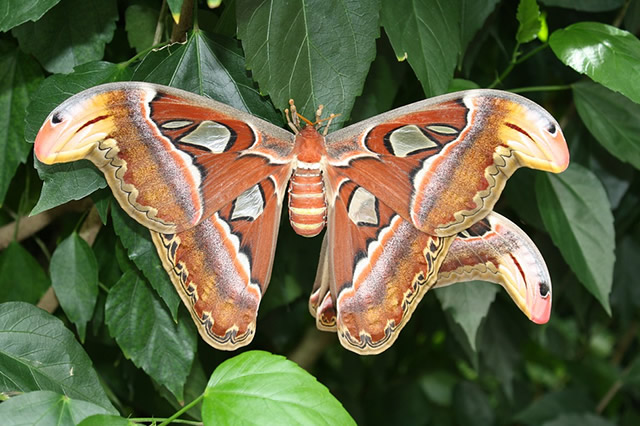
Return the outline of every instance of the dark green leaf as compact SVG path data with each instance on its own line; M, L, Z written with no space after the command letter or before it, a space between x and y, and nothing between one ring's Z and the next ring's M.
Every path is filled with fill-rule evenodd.
M499 2L499 0L462 0L462 4L460 25L462 53L465 51L467 46L477 32L483 25L490 14L494 11L495 7Z
M0 111L4 111L0 115L0 157L0 206L2 205L10 182L14 175L19 164L24 163L32 147L24 141L24 123L29 96L40 82L43 76L39 65L30 57L22 53L13 45L0 40Z
M105 321L111 335L115 338L126 357L174 394L179 401L183 399L183 387L192 365L196 348L196 335L191 318L182 315L177 325L172 319L165 305L143 279L133 270L126 272L110 291L105 305Z
M540 13L536 0L520 0L516 16L519 23L518 30L516 34L516 40L522 44L527 43L535 39L541 28Z
M636 263L640 256L640 243L637 238L632 235L628 234L622 237L618 243L617 248L617 257L614 270L614 283L611 296L611 302L614 312L623 322L628 323L640 310L640 286L636 285L637 270Z
M155 289L169 309L173 319L177 321L178 315L178 308L180 304L180 299L175 289L162 265L154 245L150 238L149 230L136 222L124 213L119 206L113 206L112 211L113 226L123 245L127 249L128 257L140 269L151 285Z
M588 413L586 414L561 414L553 420L544 423L542 426L564 426L568 425L589 426L614 426L615 424L604 418L593 414Z
M594 408L594 403L588 396L585 390L581 389L568 389L554 392L550 392L535 400L528 406L513 418L518 423L522 423L533 426L539 425L556 417L558 413L585 413L590 411Z
M50 285L49 279L40 265L27 250L25 250L17 241L12 241L6 249L0 252L0 302L17 301L22 301L36 304L41 297Z
M449 1L437 0L426 2L415 0L400 0L395 2L387 1L383 2L381 14L381 22L388 36L399 59L408 61L422 84L426 96L429 97L445 93L450 84L458 58L462 51L461 39L463 31L460 26L462 7L460 0Z
M4 426L33 425L75 426L84 419L95 414L108 414L109 412L104 408L89 402L76 399L50 391L35 391L13 397L0 404L0 417Z
M168 5L175 23L177 24L179 22L183 0L167 0Z
M51 281L60 304L70 321L76 324L81 341L84 341L87 322L92 318L98 294L98 265L90 246L74 232L66 239L61 242L53 253L50 264Z
M375 40L379 35L379 0L297 0L288 3L273 1L264 1L257 6L249 0L237 0L238 37L242 40L248 66L263 92L269 94L275 105L282 110L287 107L289 99L294 98L299 113L313 118L318 105L323 104L327 112L341 114L336 121L340 123L348 119L356 97L361 93L369 67L375 56Z
M111 415L98 414L87 417L79 423L78 422L77 426L132 426L140 424L132 421L118 416Z
M487 315L489 308L493 302L499 289L497 285L479 281L473 281L436 289L435 293L443 309L450 312L454 320L461 326L465 333L472 349L476 351L476 338L478 329L483 319Z
M599 12L611 10L621 7L625 0L540 0L540 2L548 6L553 6L567 8L581 11L594 12Z
M153 82L179 88L212 98L241 110L246 111L272 122L279 122L281 118L267 101L261 97L246 74L244 58L241 51L230 40L219 37L211 38L201 31L195 29L186 43L153 52L146 56L136 69L132 79Z
M475 383L465 381L459 384L455 387L453 396L454 400L455 415L459 425L477 425L481 426L494 424L495 417L487 396L485 392Z
M356 424L339 402L329 393L328 389L321 384L312 376L294 363L282 357L259 351L249 351L230 359L219 365L210 378L204 397L202 412L204 423L221 425L246 423L266 425L295 424L322 424L339 425Z
M601 183L592 172L573 162L566 171L560 175L538 174L536 184L536 193L543 222L550 233L552 239L575 274L585 286L600 302L606 311L610 314L609 295L611 290L615 258L614 251L615 244L614 237L613 218L606 193Z
M477 89L481 87L476 83L472 81L463 79L453 79L450 84L448 90L446 91L450 93L465 90Z
M150 4L141 3L143 4L132 4L126 10L125 17L127 36L130 45L135 48L138 53L152 46L159 14L159 11Z
M611 91L601 85L586 82L572 85L576 107L582 121L597 140L612 154L622 161L627 162L640 169L640 105L617 93Z
M447 407L451 406L453 398L453 391L456 384L460 378L446 371L436 371L425 375L419 379L420 387L429 400L439 405Z
M558 58L564 63L580 73L586 74L592 79L610 89L621 93L635 102L640 104L640 85L636 84L640 76L640 41L631 33L605 24L592 22L580 22L554 32L551 36L549 42L552 49Z
M11 302L0 305L0 372L0 391L4 392L13 391L26 392L38 390L48 390L60 393L74 399L87 401L107 409L109 413L116 413L105 393L89 358L73 335L60 320L32 305L20 302Z
M57 4L60 0L4 0L0 6L0 32L4 32L16 26L28 21L35 21L39 19L50 9Z
M115 0L104 0L97 2L89 2L85 0L63 0L37 22L27 22L13 29L13 34L18 38L20 46L25 52L33 54L47 71L54 73L71 73L75 66L102 59L104 54L104 46L112 39L118 14Z

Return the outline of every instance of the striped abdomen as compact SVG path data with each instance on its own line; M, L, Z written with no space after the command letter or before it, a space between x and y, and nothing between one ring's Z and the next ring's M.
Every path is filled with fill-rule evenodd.
M289 214L290 222L296 233L302 236L311 237L320 233L324 227L326 222L326 206L324 186L321 169L312 168L304 168L298 167L295 171L290 181L289 196Z

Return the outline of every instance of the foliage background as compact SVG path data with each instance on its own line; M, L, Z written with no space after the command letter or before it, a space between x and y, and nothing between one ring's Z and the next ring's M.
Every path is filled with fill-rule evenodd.
M640 0L476 0L380 0L200 1L193 20L189 1L173 0L4 0L0 7L0 392L0 418L13 422L52 418L56 424L126 424L179 415L191 422L274 421L344 423L354 420L362 424L542 424L631 425L640 423L639 286L635 267L640 259L639 191L640 143ZM361 357L342 349L334 335L317 332L306 308L321 241L297 237L283 219L271 285L260 310L256 339L242 354L215 351L201 341L159 263L146 231L119 211L97 170L85 163L46 167L33 160L31 142L48 113L69 95L103 82L140 79L175 86L211 97L283 125L282 109L291 96L307 117L320 102L347 124L423 98L465 88L496 87L525 94L548 109L560 121L570 146L572 165L559 177L522 169L512 177L496 209L521 225L541 248L554 282L554 308L548 325L531 325L497 286L477 282L429 292L393 347L379 356ZM257 349L288 356L312 374L332 393L291 362ZM185 44L167 45L185 36Z

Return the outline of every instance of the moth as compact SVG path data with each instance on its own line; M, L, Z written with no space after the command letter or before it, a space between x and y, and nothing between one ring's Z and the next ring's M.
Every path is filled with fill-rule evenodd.
M508 177L521 165L555 173L563 171L569 163L568 149L559 125L544 109L525 98L502 91L474 90L444 95L405 106L328 134L319 110L315 123L302 124L292 103L288 121L293 133L222 103L181 90L148 83L130 82L102 85L74 95L51 112L35 138L36 158L47 164L89 159L103 172L116 200L129 215L149 229L164 268L191 314L203 339L217 349L232 350L250 343L255 333L258 307L270 279L282 207L286 196L291 226L300 236L316 236L326 227L317 273L308 305L320 329L336 331L343 347L361 354L376 354L390 347L429 288L478 278L501 284L524 313L534 322L543 323L549 319L552 295L550 278L542 256L529 238L512 222L492 211Z

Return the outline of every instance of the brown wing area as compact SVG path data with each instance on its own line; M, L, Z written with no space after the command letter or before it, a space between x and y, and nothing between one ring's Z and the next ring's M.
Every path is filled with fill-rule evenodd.
M217 349L230 350L249 344L255 333L257 312L261 298L269 283L278 230L281 207L281 198L287 174L268 178L248 190L227 206L191 229L173 234L151 233L162 262L178 292L191 314L203 339Z
M492 210L509 176L519 167L524 166L558 173L567 167L569 156L565 140L555 120L543 109L525 98L504 92L488 90L477 90L448 95L417 103L382 115L329 135L327 150L330 164L341 174L367 189L384 203L423 232L441 236L453 235L467 228Z
M383 351L393 343L433 281L452 239L431 236L419 231L368 192L351 181L345 181L340 186L329 222L326 255L328 259L328 274L330 278L330 296L325 295L316 311L317 321L328 329L332 328L331 320L332 312L336 311L336 326L341 343L348 349L361 354L374 354Z
M523 231L510 221L496 213L492 212L486 217L458 235L452 244L439 271L435 287L441 287L460 282L475 280L489 281L502 285L516 304L528 318L537 323L546 323L549 319L552 299L551 282L545 262L535 245Z
M116 198L124 210L143 225L157 232L172 233L188 229L222 208L248 189L288 164L293 146L293 135L275 126L207 98L167 87L143 83L114 83L90 89L70 98L52 112L37 136L35 150L39 159L48 164L88 159L102 170Z

